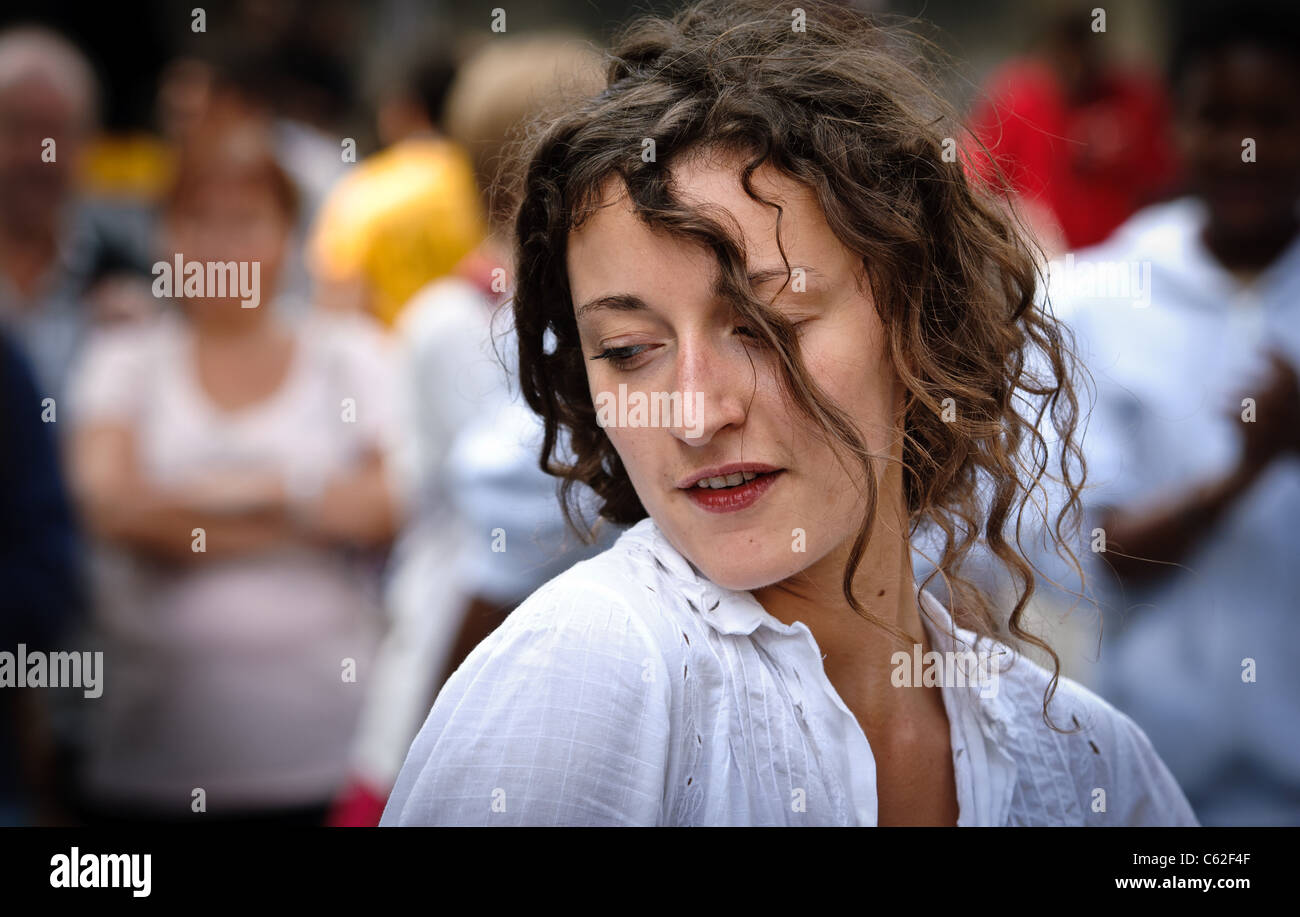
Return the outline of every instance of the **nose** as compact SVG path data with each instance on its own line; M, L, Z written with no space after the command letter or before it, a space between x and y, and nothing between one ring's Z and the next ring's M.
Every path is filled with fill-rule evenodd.
M710 335L701 334L680 340L675 369L675 387L682 395L682 423L671 427L672 434L681 441L692 446L708 445L719 432L731 428L739 429L744 424L757 384L755 364L741 347L725 339L719 340Z

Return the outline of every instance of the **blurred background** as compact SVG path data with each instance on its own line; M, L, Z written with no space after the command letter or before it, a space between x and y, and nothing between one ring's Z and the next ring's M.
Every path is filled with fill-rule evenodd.
M0 12L0 453L0 652L20 653L102 651L99 697L79 686L14 688L0 675L0 824L248 822L373 825L434 695L465 655L538 585L616 538L607 527L587 546L565 530L552 481L536 469L537 423L510 385L511 332L495 309L509 297L510 153L525 124L603 86L601 48L636 12L672 12L679 4L562 0L520 5L422 0L88 4L9 0ZM1040 0L860 3L907 17L950 58L942 91L966 121L974 170L1005 175L1024 226L1052 261L1044 292L1073 333L1092 382L1083 393L1090 488L1080 553L1087 581L1030 544L1044 578L1031 606L1032 628L1058 648L1064 673L1093 687L1144 727L1206 824L1300 824L1300 669L1287 654L1300 640L1300 247L1300 37L1293 3L1132 1L1112 7ZM191 277L186 264L259 265L255 276ZM1004 596L1010 587L978 556L969 571ZM918 532L918 577L934 547ZM255 287L258 308L235 308Z

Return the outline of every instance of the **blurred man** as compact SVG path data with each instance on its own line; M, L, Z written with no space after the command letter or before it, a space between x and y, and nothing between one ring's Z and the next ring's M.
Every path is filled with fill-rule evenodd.
M73 518L56 451L52 425L42 421L43 406L25 359L16 344L0 331L0 584L0 652L17 653L20 643L29 651L44 652L56 649L81 610L84 599ZM42 689L8 687L0 691L0 825L20 825L50 818L55 792L51 757L54 745Z
M1145 729L1205 824L1299 824L1300 812L1300 671L1293 659L1300 637L1300 408L1300 218L1300 22L1294 8L1235 3L1191 13L1175 58L1178 122L1194 195L1139 212L1105 245L1084 251L1052 272L1053 302L1075 325L1082 356L1096 379L1097 399L1084 443L1094 490L1087 497L1095 556L1109 561L1093 569L1107 612L1098 689Z
M0 315L18 338L35 368L39 390L50 396L61 392L63 377L82 333L83 313L79 299L87 282L69 266L70 205L79 155L94 122L95 88L92 74L81 53L53 33L32 29L16 29L0 35Z
M0 463L6 467L0 506L3 529L4 634L9 644L49 642L56 631L75 642L83 603L69 592L82 580L73 517L62 494L61 454L67 428L65 397L69 376L92 326L104 319L127 316L139 302L124 278L147 274L149 218L142 208L86 200L76 192L81 152L96 124L97 88L89 64L78 50L54 32L24 26L0 32L0 331L5 339L5 383L1 398ZM50 758L51 748L72 749L79 731L75 692L49 689L13 697L8 705L23 753L24 783L30 794L19 817L50 820L55 781Z
M81 53L56 34L36 28L16 28L0 34L0 323L15 336L33 367L39 393L57 399L63 394L66 374L95 314L89 291L108 273L144 270L148 222L141 211L105 206L91 206L75 197L80 154L95 124L96 88L92 71Z

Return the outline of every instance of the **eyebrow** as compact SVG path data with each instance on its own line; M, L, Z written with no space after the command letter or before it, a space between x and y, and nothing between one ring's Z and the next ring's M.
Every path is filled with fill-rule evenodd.
M580 319L588 313L603 309L618 311L636 311L650 308L645 300L638 295L627 293L619 293L601 296L586 302L575 310L575 318ZM788 271L783 267L760 268L748 273L747 278L751 286L760 286L775 279L793 278L793 272L802 269L807 276L820 276L816 269L808 266L792 265Z

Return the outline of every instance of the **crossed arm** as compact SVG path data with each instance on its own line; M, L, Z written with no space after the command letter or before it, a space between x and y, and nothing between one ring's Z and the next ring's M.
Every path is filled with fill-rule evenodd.
M148 480L139 466L133 431L127 425L103 423L75 432L71 450L71 479L86 526L101 537L171 562L194 562L204 557L228 557L252 554L288 544L380 546L392 539L401 523L399 506L389 486L383 456L375 450L349 471L327 481L319 493L307 500L293 500L288 482L281 475L266 473L208 476L187 487L164 486ZM197 553L192 547L194 529L203 529L206 550Z

